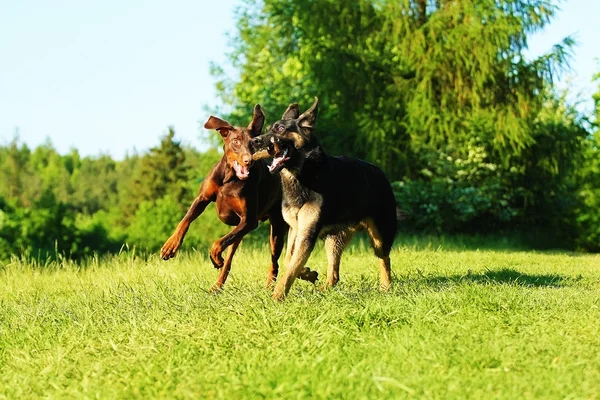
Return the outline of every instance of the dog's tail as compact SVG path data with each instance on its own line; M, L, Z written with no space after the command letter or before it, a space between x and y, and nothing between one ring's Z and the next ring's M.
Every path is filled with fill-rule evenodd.
M406 220L410 218L410 213L397 207L396 208L396 217L397 221L402 221Z

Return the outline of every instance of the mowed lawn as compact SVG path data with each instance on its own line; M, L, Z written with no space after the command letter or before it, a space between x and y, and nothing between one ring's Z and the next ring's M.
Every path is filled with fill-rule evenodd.
M395 280L392 290L381 294L377 288L377 262L369 250L359 244L348 249L342 261L340 285L327 291L298 280L285 303L274 303L264 286L269 256L267 249L241 245L224 292L216 295L207 293L217 274L205 253L186 252L165 263L154 256L145 259L126 254L109 259L92 261L82 270L66 263L49 265L42 269L16 262L4 266L0 272L0 398L290 398L486 398L600 398L600 256L567 253L490 250L456 250L398 245L392 255ZM326 258L320 247L308 262L325 280Z

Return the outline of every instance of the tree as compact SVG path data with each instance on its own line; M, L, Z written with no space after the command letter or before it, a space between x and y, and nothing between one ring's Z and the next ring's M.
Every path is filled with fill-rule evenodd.
M168 133L162 137L159 147L150 148L150 152L142 157L132 182L132 194L138 204L145 200L156 200L167 195L175 199L177 203L182 203L187 194L185 188L185 183L187 179L189 166L185 164L185 153L180 143L174 140L175 132L173 128L169 127Z
M14 137L8 146L4 147L0 147L0 179L3 183L0 187L0 195L7 200L15 200L18 204L26 206L31 205L37 196L40 185L39 178L31 169L30 163L31 151L27 145L19 143L18 137Z
M548 54L532 61L524 57L528 35L543 28L551 19L558 7L545 0L434 0L373 1L361 0L349 2L326 0L299 2L288 0L267 0L260 2L248 0L238 13L238 31L232 41L233 49L229 57L240 79L228 79L221 69L214 65L213 74L219 78L217 89L222 99L232 110L231 120L238 120L247 113L248 104L259 103L276 117L291 101L308 105L316 94L324 104L317 129L327 151L365 157L381 165L393 180L413 175L423 167L422 154L451 146L455 152L466 149L464 144L476 138L488 148L492 156L505 162L534 143L530 128L543 104L543 91L565 66L573 40L566 38Z
M594 131L588 138L585 144L585 148L583 166L581 173L583 176L583 184L580 189L580 194L583 204L577 211L578 225L580 231L577 242L579 247L590 251L600 251L600 213L597 212L600 208L600 71L594 76L594 81L598 83L598 90L593 96L595 108L593 118L593 125Z
M112 207L116 205L118 201L118 188L119 178L117 170L117 162L107 155L103 155L96 157L86 157L80 160L77 167L71 175L70 182L72 189L70 200L71 204L78 212L89 215L93 214L100 210L108 211Z

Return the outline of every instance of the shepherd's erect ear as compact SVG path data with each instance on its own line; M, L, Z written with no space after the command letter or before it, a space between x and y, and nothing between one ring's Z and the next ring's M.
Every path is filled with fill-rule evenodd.
M293 103L288 106L282 117L282 120L286 120L297 119L299 115L299 107L297 103Z
M262 109L259 104L256 104L253 111L253 117L251 121L248 126L249 132L252 137L260 135L261 131L262 131L265 119L265 116Z
M299 126L311 131L315 129L318 112L318 99L319 98L315 97L315 101L311 107L301 115L298 118L298 122Z
M233 128L228 122L214 116L210 116L208 120L204 123L204 128L209 129L215 129L220 133L223 138L227 137L229 133Z

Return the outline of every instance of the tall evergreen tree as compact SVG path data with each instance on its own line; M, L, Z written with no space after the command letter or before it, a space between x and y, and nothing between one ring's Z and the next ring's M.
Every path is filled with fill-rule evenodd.
M141 158L139 167L133 179L132 194L137 203L146 200L156 200L168 195L179 203L183 203L183 199L187 195L184 184L187 180L189 167L185 162L185 152L179 142L174 140L175 132L173 128L169 127L168 133L162 137L159 146L150 149L149 153L145 155Z

